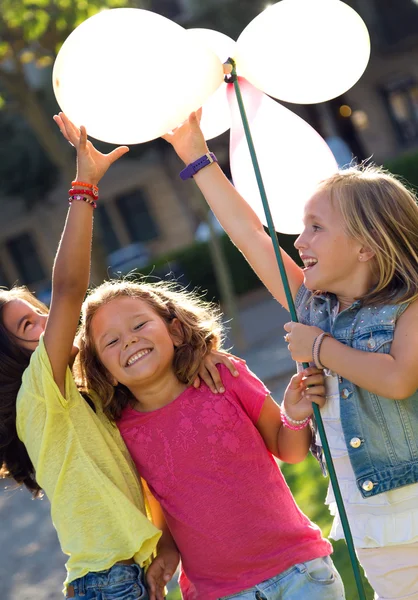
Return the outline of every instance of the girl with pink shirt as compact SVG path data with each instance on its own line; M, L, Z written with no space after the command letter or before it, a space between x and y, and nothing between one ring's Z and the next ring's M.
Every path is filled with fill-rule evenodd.
M311 442L310 418L314 401L321 407L324 402L323 377L317 369L310 368L291 379L281 408L274 402L264 384L240 362L235 363L240 377L235 377L222 365L219 370L226 391L214 394L204 383L198 388L191 385L203 357L220 346L222 331L219 312L190 293L165 284L105 282L91 293L84 302L80 334L79 377L87 389L96 391L102 400L105 413L116 422L139 471L158 501L182 559L180 586L185 600L212 600L223 598L278 600L340 600L345 598L342 582L329 557L332 549L319 530L298 508L274 458L293 463L304 460ZM160 555L162 563L171 559Z

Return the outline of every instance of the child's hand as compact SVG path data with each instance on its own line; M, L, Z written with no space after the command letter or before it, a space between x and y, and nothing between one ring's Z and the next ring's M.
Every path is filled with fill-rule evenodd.
M297 421L303 420L312 415L313 411L312 406L312 402L316 403L319 407L323 407L325 403L325 391L323 371L314 367L310 367L299 373L293 376L286 390L283 403L284 408L288 417Z
M117 148L108 154L103 154L96 149L91 142L87 140L87 134L84 125L79 129L68 119L64 113L61 112L53 117L61 132L67 141L77 149L77 171L76 180L97 185L110 166L123 155L129 151L129 147L123 146Z
M178 155L186 165L198 159L209 152L207 145L200 127L200 123L202 111L200 108L197 112L192 113L184 123L172 131L161 137L171 144Z
M164 600L165 596L165 585L171 580L175 573L179 563L180 556L178 551L172 547L160 549L155 559L153 560L146 573L146 581L149 592L149 600Z
M288 333L283 337L288 344L288 348L293 359L298 362L311 362L313 359L312 353L313 349L313 344L316 337L323 332L319 327L304 325L299 323L289 322L284 325L284 328Z
M216 364L223 364L226 366L233 376L238 377L239 373L230 358L232 358L244 363L247 361L221 350L219 351L211 351L203 360L198 373L193 383L194 388L198 388L202 379L213 393L223 393L225 390L223 386L219 371L216 366Z

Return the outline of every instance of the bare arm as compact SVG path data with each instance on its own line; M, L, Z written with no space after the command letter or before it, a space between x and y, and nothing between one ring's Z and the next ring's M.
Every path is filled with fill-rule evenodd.
M165 596L164 591L165 585L171 580L178 566L180 556L176 545L167 524L161 507L159 503L154 497L145 481L142 480L145 493L149 503L154 524L162 531L162 535L157 545L157 554L147 571L146 577L150 595L150 600L163 600Z
M300 462L307 456L310 447L312 434L309 426L297 431L284 426L281 419L281 408L269 395L265 401L257 424L257 428L262 436L269 451L282 461L293 464ZM323 407L325 400L324 395L323 376L321 372L311 366L310 368L292 378L286 391L283 406L288 416L296 420L302 420L312 415L312 401ZM308 385L312 387L307 391ZM304 373L308 374L306 379Z
M324 338L320 352L320 360L323 365L358 386L367 390L372 393L396 400L401 400L412 395L418 388L418 301L414 301L406 310L397 321L393 340L389 354L367 352L351 348L330 337ZM298 361L312 361L312 346L314 338L322 331L318 328L297 324L288 323L284 328L288 331L292 331L289 335L289 348L294 359Z
M261 222L256 214L225 176L217 163L213 163L198 172L193 178L222 226L233 242L243 254L255 272L276 299L286 308L288 307L271 239L265 232ZM192 162L209 151L199 126L200 115L193 112L188 121L172 133L163 137L172 144L179 157L187 164ZM293 259L282 250L282 255L288 276L291 291L294 298L303 280L303 272Z
M49 359L51 363L54 379L63 395L65 394L65 374L71 355L82 303L88 287L90 272L90 261L92 237L93 209L91 205L82 201L75 201L70 206L54 264L52 278L52 294L50 311L44 335L44 340ZM108 155L104 155L97 151L87 139L85 128L78 129L62 114L54 118L64 136L77 149L77 180L96 185L112 163L129 150L125 147L119 148Z

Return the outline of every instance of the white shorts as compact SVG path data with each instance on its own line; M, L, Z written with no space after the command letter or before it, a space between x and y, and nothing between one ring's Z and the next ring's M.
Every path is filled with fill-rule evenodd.
M376 548L357 548L356 552L370 584L375 591L375 600L418 600L418 543L393 546L388 546Z

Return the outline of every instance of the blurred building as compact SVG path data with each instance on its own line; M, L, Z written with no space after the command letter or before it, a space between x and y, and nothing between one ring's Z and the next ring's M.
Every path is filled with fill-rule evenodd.
M418 0L345 0L363 17L371 33L372 51L370 62L360 81L343 96L322 104L310 106L287 105L306 119L327 139L344 162L350 154L360 160L371 156L380 163L401 153L418 148ZM162 254L193 242L200 218L197 212L190 210L191 203L197 207L197 192L192 182L181 182L177 176L181 166L170 147L165 151L152 148L136 160L125 159L112 167L111 173L102 181L100 204L95 213L95 234L100 240L101 257L94 264L93 278L98 281L106 274L96 266L104 263L111 271L127 271L135 265L139 267ZM20 200L2 198L0 204L0 285L10 285L17 282L27 284L48 300L50 289L50 276L53 260L66 213L67 187L60 186L31 211ZM259 13L266 6L265 1L208 0L205 4L192 0L155 0L154 10L179 21L184 27L203 26L215 28L234 37L241 26L240 19L249 18L243 7ZM224 136L209 144L227 168L228 137ZM219 14L229 16L219 23Z
M361 79L354 87L341 97L314 107L305 107L305 112L312 123L324 137L337 136L343 139L349 146L353 155L361 159L372 156L374 161L380 163L401 153L418 148L418 0L344 0L360 14L365 21L371 35L372 51L369 64Z

